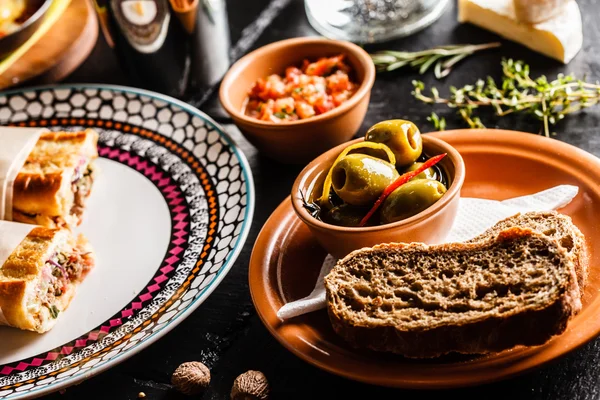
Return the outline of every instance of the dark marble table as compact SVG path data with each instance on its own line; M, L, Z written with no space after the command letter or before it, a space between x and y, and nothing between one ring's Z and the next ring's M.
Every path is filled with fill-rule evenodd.
M248 263L256 236L269 215L287 195L300 166L282 166L262 157L239 133L219 107L218 100L214 95L200 107L222 123L248 157L256 185L256 210L249 237L235 265L213 294L187 319L153 345L115 367L59 394L47 396L52 399L136 399L139 392L145 392L148 399L183 399L170 386L170 375L182 361L201 360L212 369L212 385L201 399L227 399L235 376L249 369L263 370L271 383L273 399L351 398L366 399L441 397L445 398L530 399L597 399L600 395L600 340L594 340L551 364L525 375L489 385L457 390L436 392L396 390L370 386L331 375L300 360L285 349L270 335L257 316L251 300L247 280ZM572 72L594 80L600 78L600 25L597 20L600 13L600 3L595 0L579 0L584 13L585 47L569 65L565 66L512 43L505 42L501 49L482 53L461 63L445 81L437 82L430 74L422 78L428 85L435 84L444 91L451 85L463 85L488 75L498 78L500 74L500 60L504 57L522 59L531 65L532 75L545 74L553 76L561 72ZM411 80L420 78L417 73L406 70L398 73L378 76L362 131L379 120L394 118L409 118L423 128L428 127L426 118L432 110L414 101L411 96ZM418 50L441 44L496 41L496 36L471 26L461 26L456 23L456 8L454 4L437 23L412 37L367 48L371 50L380 48ZM600 107L571 116L555 127L558 138L600 156ZM128 85L131 81L119 67L116 57L104 41L100 40L91 56L67 81L123 84ZM302 0L292 0L257 39L252 48L280 39L304 35L316 35L306 20ZM238 42L244 27L251 23L267 4L267 0L227 0L232 43ZM488 118L488 126L536 132L540 125L520 116L500 119ZM452 110L440 108L435 111L448 119L449 128L462 127Z

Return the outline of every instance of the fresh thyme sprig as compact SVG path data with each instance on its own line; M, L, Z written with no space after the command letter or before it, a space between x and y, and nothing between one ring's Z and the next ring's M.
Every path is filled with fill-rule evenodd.
M446 128L446 122L445 118L441 118L435 113L433 111L429 117L427 117L427 120L433 124L435 129L439 131L444 131Z
M546 136L550 136L550 126L555 124L567 115L595 105L600 102L600 83L590 83L577 79L572 75L559 74L555 80L550 81L543 75L535 79L529 76L529 66L522 61L516 61L510 59L502 61L503 76L500 88L496 83L493 78L489 77L485 80L478 80L474 85L467 85L459 89L451 86L449 99L440 97L439 92L434 86L430 90L431 96L424 95L425 85L420 81L413 81L414 90L412 93L417 99L429 104L445 104L451 108L456 108L459 115L472 128L486 128L480 119L474 115L474 110L481 107L492 107L496 115L500 117L519 112L530 114L542 121L541 131ZM445 120L432 115L431 120L438 129L445 127Z
M392 71L407 65L414 68L418 68L420 74L424 74L431 66L434 66L434 74L437 79L441 79L447 76L458 62L478 51L499 47L500 43L497 42L478 45L469 44L465 45L456 45L442 46L426 50L415 52L389 51L381 51L370 55L376 67L377 71L381 72L386 71Z

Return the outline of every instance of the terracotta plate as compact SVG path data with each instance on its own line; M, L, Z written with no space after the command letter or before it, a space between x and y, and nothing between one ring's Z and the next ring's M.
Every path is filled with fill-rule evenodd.
M502 199L529 194L560 184L577 185L581 190L572 203L559 211L571 216L585 235L590 252L590 279L585 291L582 312L571 321L566 332L542 346L529 348L523 347L483 357L448 357L427 361L416 361L389 354L353 350L337 337L330 325L326 311L322 310L284 322L277 319L276 312L285 302L307 296L311 291L326 253L311 236L307 228L295 215L289 197L278 207L263 228L255 244L249 271L250 288L256 309L268 329L285 347L306 361L333 373L372 384L409 388L444 388L474 385L506 378L537 367L582 345L600 333L600 295L600 224L595 223L600 211L600 159L565 143L528 133L491 130L458 130L432 134L452 143L463 156L467 171L462 196L495 199Z

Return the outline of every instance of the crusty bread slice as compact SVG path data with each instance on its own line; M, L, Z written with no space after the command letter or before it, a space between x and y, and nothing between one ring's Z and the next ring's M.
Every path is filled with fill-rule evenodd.
M0 268L0 325L7 325L40 333L48 331L57 323L58 315L52 313L49 306L54 306L57 314L66 310L75 294L77 288L94 264L94 257L93 252L86 238L81 235L77 238L69 231L65 229L52 229L41 227L35 227L10 255ZM47 262L60 252L69 255L76 253L85 255L80 260L87 265L82 265L83 271L78 279L68 280L61 295L54 297L50 304L44 303L44 291L48 291L48 281L52 275L52 265Z
M531 212L515 215L499 222L482 234L468 241L473 242L484 241L496 235L503 230L515 226L536 231L548 236L556 240L566 249L568 254L572 257L579 286L582 293L587 281L589 261L585 243L585 237L569 216L553 211L545 212Z
M325 279L329 316L334 330L353 347L392 352L414 358L434 357L453 352L469 354L478 354L499 351L519 345L539 345L564 331L570 318L581 309L580 294L572 261L565 249L554 240L540 233L515 227L501 232L487 241L468 244L464 243L429 246L417 243L407 244L385 244L355 251L339 261Z
M77 187L74 183L81 179L81 174L92 166L93 160L98 157L97 147L98 133L91 129L77 132L46 132L42 134L15 180L13 187L13 217L15 221L40 225L51 228L62 227L76 227L81 221L81 203L83 199L77 197Z

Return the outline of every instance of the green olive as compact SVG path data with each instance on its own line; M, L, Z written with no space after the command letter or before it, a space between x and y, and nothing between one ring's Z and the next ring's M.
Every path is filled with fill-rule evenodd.
M384 224L393 222L408 218L426 209L436 202L443 196L446 191L446 187L441 182L430 179L411 180L398 188L389 195L383 203L380 215L380 222Z
M396 166L401 167L407 166L415 162L420 156L422 152L422 139L419 130L414 123L404 120L389 120L380 122L372 126L366 133L365 140L385 144L392 150L396 158Z
M340 226L351 227L358 227L362 219L367 213L369 208L353 206L348 204L343 204L335 207L328 211L324 217L324 221L331 224Z
M436 171L432 168L428 168L410 180L425 179L432 179L436 180L438 177ZM405 172L409 172L414 171L423 165L423 163L419 162L415 162L405 170Z
M357 206L366 205L372 205L388 185L398 178L399 174L393 165L383 160L363 154L349 154L342 158L334 167L332 173L332 186L336 194L346 203Z

